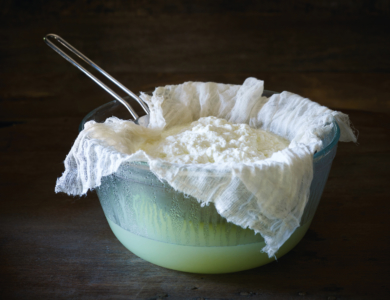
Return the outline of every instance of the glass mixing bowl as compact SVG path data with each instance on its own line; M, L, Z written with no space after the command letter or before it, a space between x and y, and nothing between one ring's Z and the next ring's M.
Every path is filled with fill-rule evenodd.
M123 163L117 172L102 179L102 184L96 191L109 225L117 238L125 247L138 256L157 265L176 270L195 273L227 273L245 270L261 266L274 260L260 250L266 245L260 234L255 235L253 230L245 229L228 222L218 214L213 204L203 207L193 198L176 191L165 182L161 182L149 169L148 164L144 163ZM336 153L340 133L338 125L334 123L333 129L323 140L324 148L314 155L314 176L310 189L310 197L305 209L300 225L275 255L278 259L293 248L304 236L310 225L324 189L332 163ZM112 101L97 108L88 114L82 121L80 126L81 131L86 121L104 122L108 117L114 116L124 119L129 119L129 112L117 101ZM269 97L273 92L265 91L263 95Z

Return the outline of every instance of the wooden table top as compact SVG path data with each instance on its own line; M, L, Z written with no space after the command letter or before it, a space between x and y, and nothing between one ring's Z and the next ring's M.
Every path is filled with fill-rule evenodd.
M264 9L255 4L209 7L202 1L191 6L180 1L169 1L171 6L98 1L92 4L54 1L35 8L26 3L3 1L0 39L0 299L296 299L388 299L390 295L389 285L390 221L389 215L390 149L390 37L385 25L389 25L388 10L364 6L364 1L355 1L356 6L349 6L341 1L336 1L336 10L311 4L311 9L299 7L305 1L291 1L297 5L281 4L267 4ZM192 81L211 81L239 84L249 75L265 80L266 89L278 91L288 90L306 96L319 103L348 114L359 134L358 144L340 143L323 196L309 231L294 249L276 262L251 270L231 274L209 275L184 273L158 267L139 258L124 248L111 232L95 193L90 191L86 197L76 198L54 193L55 180L64 170L63 161L77 135L79 122L90 110L112 99L103 91L44 44L41 37L50 32L59 34L99 64L120 81L134 91L150 90L157 86Z

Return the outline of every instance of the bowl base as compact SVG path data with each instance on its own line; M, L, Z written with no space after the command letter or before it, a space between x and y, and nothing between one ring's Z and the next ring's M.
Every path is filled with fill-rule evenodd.
M110 227L117 238L125 247L136 255L145 260L152 263L166 268L184 272L208 274L215 274L228 273L246 270L258 267L269 263L275 260L274 258L269 258L267 254L259 251L265 246L265 242L254 243L243 245L234 246L212 247L187 246L163 242L154 240L140 236L125 230L107 218ZM291 236L279 250L276 255L278 259L291 250L303 237L309 228L311 221L297 228Z

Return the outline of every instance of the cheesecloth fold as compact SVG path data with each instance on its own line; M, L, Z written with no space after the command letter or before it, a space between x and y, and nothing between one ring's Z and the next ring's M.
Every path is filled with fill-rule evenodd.
M231 222L244 228L249 227L264 238L266 245L262 250L270 256L274 256L276 252L298 227L306 204L309 198L309 190L313 175L313 153L322 149L321 137L333 128L332 121L336 120L341 132L340 141L356 141L356 137L350 125L348 116L340 112L334 111L293 93L287 92L275 94L269 98L262 97L265 82L250 77L241 85L193 82L156 88L152 96L142 93L141 97L150 107L150 122L147 128L114 117L106 119L105 123L87 122L77 138L70 152L65 159L65 172L57 181L55 192L64 192L70 195L82 195L101 185L101 178L116 172L123 162L147 161L152 172L161 180L167 181L174 189L194 197L202 206L213 202L219 214ZM175 125L190 123L206 116L213 116L225 119L233 123L246 123L253 127L271 131L291 141L289 147L274 154L269 158L249 164L238 163L178 164L170 163L150 156L136 148L149 137L158 136L162 130Z

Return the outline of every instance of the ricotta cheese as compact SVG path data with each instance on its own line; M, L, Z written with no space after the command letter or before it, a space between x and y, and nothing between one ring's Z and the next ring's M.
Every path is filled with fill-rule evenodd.
M186 125L173 127L163 132L160 138L153 140L149 140L141 145L141 149L151 156L173 163L194 164L221 163L250 163L270 157L275 152L285 149L289 144L288 140L273 133L266 131L252 128L246 124L234 124L230 123L224 119L210 116L201 118L199 120Z

